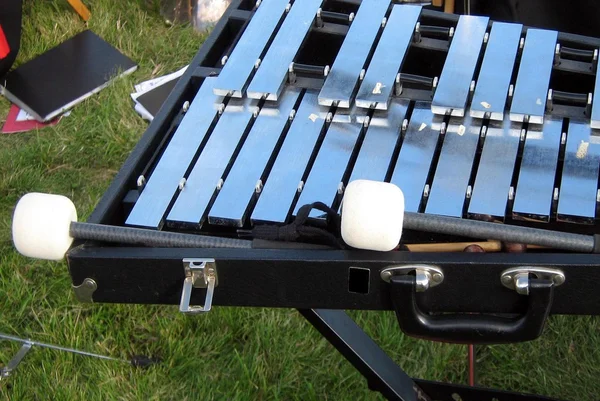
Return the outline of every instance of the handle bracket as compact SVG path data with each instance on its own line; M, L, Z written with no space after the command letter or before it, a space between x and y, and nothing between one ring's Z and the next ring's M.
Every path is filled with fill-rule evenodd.
M415 271L416 283L416 292L423 292L432 287L434 287L442 283L444 279L444 275L442 270L439 267L431 265L414 265L394 266L386 268L381 271L380 276L384 281L389 283L393 276L403 275L407 275Z
M532 277L543 280L548 280L552 282L555 287L562 285L566 279L565 275L561 270L549 268L532 266L522 266L505 270L501 275L501 282L506 287L513 290L522 295L529 295L529 278Z

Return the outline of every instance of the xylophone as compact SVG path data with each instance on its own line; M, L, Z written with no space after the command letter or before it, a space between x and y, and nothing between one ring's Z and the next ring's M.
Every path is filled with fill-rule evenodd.
M201 229L207 226L242 226L289 223L301 206L321 200L337 210L347 182L360 179L392 182L404 190L406 211L491 221L547 223L564 230L593 232L600 195L598 189L600 141L592 129L600 127L600 102L593 102L593 93L600 88L600 78L587 93L571 93L552 88L554 69L565 62L584 68L588 82L596 71L598 50L561 47L557 32L524 28L520 24L490 22L487 17L461 16L454 29L446 29L448 51L439 78L403 73L403 67L415 41L425 40L420 21L421 7L412 5L390 5L389 1L368 0L361 3L331 66L297 65L295 59L311 28L323 23L322 0L310 0L292 4L284 0L262 3L229 56L223 57L224 66L218 77L206 77L153 170L140 178L140 192L124 224L152 229L171 228ZM305 72L324 81L320 90L297 85L297 75ZM425 99L412 99L410 86L422 87Z
M71 222L75 207L65 205L63 213L45 213L58 220L47 226L61 229L51 258L61 258L66 249L74 287L82 300L101 302L156 303L213 303L219 305L349 309L396 309L388 268L397 266L392 275L416 272L427 278L428 297L418 297L420 307L432 312L521 313L529 281L544 278L560 288L544 306L548 313L596 314L600 301L589 284L600 278L596 257L598 190L600 150L595 131L599 121L600 104L593 99L600 82L597 72L599 40L493 21L486 17L447 15L415 5L376 0L352 2L270 0L234 3L175 90L88 220L92 225ZM349 245L380 250L393 248L402 233L402 242L460 242L468 238L511 240L555 248L485 255L400 252L377 253L298 242L248 241L247 235L267 226L286 233L304 205L321 202L330 212L314 209L307 215L309 223L321 229L332 213L344 212L342 201L350 182L381 181L402 188L403 201L372 186L351 202L355 219L342 219L342 232ZM182 291L195 259L219 274L218 284L206 299L207 280L199 280L196 292ZM26 233L14 241L22 250L35 236ZM44 217L30 212L23 227L32 227ZM425 337L449 340L431 332ZM483 342L501 341L494 335Z
M398 4L385 0L354 2L272 0L234 3L190 68L95 210L87 223L77 223L74 205L61 198L27 197L15 211L14 242L23 254L60 260L66 251L74 286L83 301L180 304L185 312L191 301L230 305L312 308L397 309L391 278L417 272L418 289L437 287L417 302L431 312L512 313L523 311L521 295L529 293L531 281L544 280L561 291L543 294L545 313L597 313L600 302L595 292L580 296L598 274L594 253L600 250L597 222L600 147L595 130L600 124L598 57L599 40L491 20L481 16L443 14L412 4ZM465 254L370 253L352 248L384 251L396 248L401 236L403 245L418 242L459 242L468 239L511 241L548 247L525 253L476 256ZM430 338L465 342L469 335L421 334ZM485 296L465 297L474 281ZM480 342L503 342L496 329ZM538 328L512 340L531 338L542 331ZM190 279L200 290L191 293ZM309 284L319 276L319 287ZM208 271L215 277L209 286ZM239 269L246 262L252 269Z
M598 223L600 144L596 131L600 126L598 39L492 21L488 17L447 15L413 4L397 4L387 0L262 0L234 0L86 223L77 223L73 205L61 199L41 200L56 213L36 209L36 194L23 204L23 227L37 226L40 219L59 229L55 259L66 255L76 296L83 302L178 304L183 313L206 313L212 305L297 308L386 398L402 400L435 399L500 399L497 393L410 380L341 309L394 310L404 333L422 338L461 343L502 343L532 340L541 334L548 314L598 314L600 270L596 244ZM451 237L406 232L402 242L463 240L460 231L472 238L482 224L509 233L583 239L585 248L556 247L525 252L455 253L377 252L294 242L252 241L238 237L261 227L287 227L305 214L304 204L324 203L307 217L319 229L336 212L347 213L361 217L353 223L352 233L370 232L375 225L416 228L425 219L458 229ZM343 200L363 180L376 181L378 185ZM27 246L38 233L14 238Z

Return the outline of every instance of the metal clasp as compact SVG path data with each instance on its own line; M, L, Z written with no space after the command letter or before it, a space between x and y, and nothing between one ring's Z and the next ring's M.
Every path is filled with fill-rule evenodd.
M564 283L566 279L565 275L561 270L549 268L530 266L526 266L522 267L517 267L508 269L503 272L501 276L501 282L506 287L513 290L522 295L529 295L529 277L531 275L539 279L551 280L555 286L559 286Z
M443 272L439 267L430 265L406 265L404 266L394 266L383 269L380 274L382 280L389 282L394 275L406 275L414 271L416 278L416 292L423 292L430 288L438 285L443 282L444 278Z
M211 310L213 297L215 288L218 284L218 279L215 259L183 259L185 275L180 305L180 312L188 314L198 314L207 312ZM194 306L190 305L191 292L193 288L207 288L204 306Z

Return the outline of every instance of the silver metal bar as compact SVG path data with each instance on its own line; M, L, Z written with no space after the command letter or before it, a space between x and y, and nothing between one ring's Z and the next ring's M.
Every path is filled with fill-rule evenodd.
M571 120L569 124L559 196L557 212L557 220L577 223L594 224L596 212L600 158L600 137L593 134L588 124L580 121Z
M416 25L423 7L411 5L394 5L378 44L356 97L356 106L364 108L373 108L383 110L387 109L394 87L396 76L400 70L411 43Z
M352 23L319 95L319 104L326 107L336 103L338 107L349 108L352 96L367 58L374 43L390 4L390 0L363 0Z
M439 81L432 103L432 112L436 114L458 116L464 116L472 82L489 20L488 17L467 16L462 15L459 19Z
M431 112L431 102L417 101L415 105L405 134L397 161L390 181L401 188L404 194L405 202L405 210L411 212L417 212L423 196L427 179L436 149L444 117L434 116Z
M264 0L255 12L231 54L228 58L217 79L214 90L215 95L225 96L242 97L248 80L258 62L260 65L260 58L267 44L274 33L284 13L289 0Z
M388 111L376 111L371 119L351 175L350 182L354 180L361 179L380 181L384 181L391 161L392 155L402 131L402 125L409 105L409 101L405 99L393 99L389 106Z
M492 27L475 90L470 111L471 117L484 118L489 118L493 120L504 121L504 112L513 70L520 41L522 29L522 24L494 22Z
M342 180L357 141L362 131L366 115L366 110L355 108L351 109L338 109L327 131L299 198L294 208L294 216L301 206L315 202L322 202L331 206L343 188ZM316 217L322 212L313 210L309 216Z
M210 224L227 225L241 227L244 223L248 208L262 189L262 175L283 132L300 94L300 89L290 88L283 92L277 104L268 103L263 106L244 143L214 203L209 212L208 218Z
M265 183L251 217L253 223L269 222L284 223L290 211L301 181L310 159L317 141L323 129L329 109L318 105L317 92L308 90L304 95L299 107Z
M222 184L221 180L224 173L257 108L258 101L247 98L243 100L237 99L231 99L225 108L223 113L201 153L167 217L168 221L175 222L196 227L202 225L202 220L215 192Z
M562 119L547 118L542 127L530 125L527 131L512 213L514 219L547 222L549 220L552 203L557 165L562 132Z
M277 100L286 82L290 63L293 61L310 29L316 16L317 11L323 0L303 0L294 2L284 21L247 89L247 96L256 99L266 98L271 101Z
M510 112L511 121L521 122L526 121L536 124L543 124L546 104L557 39L557 31L534 29L528 29L521 59Z
M130 361L126 360L93 353L65 347L55 345L22 338L2 333L0 333L0 339L18 342L26 344L30 344L32 346L38 346L44 348L52 349L64 352L72 353L80 355L92 357L102 359L130 363Z
M511 183L519 147L522 124L511 122L507 114L503 122L492 121L488 126L485 135L485 139L468 209L468 217L489 221L504 221Z
M425 211L427 213L455 217L462 217L468 186L482 126L481 120L467 116L463 118L452 118L448 124L444 137L441 151L431 187L431 190Z
M206 78L195 97L176 131L167 146L134 206L126 221L126 225L157 229L161 228L164 217L171 202L177 191L180 182L197 152L217 114L218 105L221 105L222 98L214 95L212 91L217 78Z

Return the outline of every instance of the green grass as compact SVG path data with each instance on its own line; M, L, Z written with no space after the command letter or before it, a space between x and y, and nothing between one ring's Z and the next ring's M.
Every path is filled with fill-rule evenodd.
M58 126L34 132L0 137L0 332L122 358L134 354L159 355L164 362L147 370L136 370L127 365L38 348L33 350L11 378L0 382L0 398L15 400L51 399L64 400L265 400L269 399L288 400L375 400L379 396L367 390L366 382L293 310L218 308L205 316L191 318L180 315L176 307L81 304L73 298L66 264L30 260L15 254L10 239L10 222L13 205L21 195L33 191L59 193L71 197L85 220L147 126L135 113L128 95L136 82L176 70L190 61L204 40L188 26L166 27L154 3L146 1L97 0L91 4L93 16L88 26L140 64L139 70L77 106ZM576 400L596 400L600 391L600 325L597 318L552 317L542 339L522 345L482 347L479 353L479 382L485 385ZM466 383L466 347L420 341L400 335L393 313L351 313L411 375L436 380ZM64 0L43 1L26 0L20 64L86 28ZM0 340L0 363L6 363L17 350L18 344ZM0 119L7 114L9 103L0 98Z

